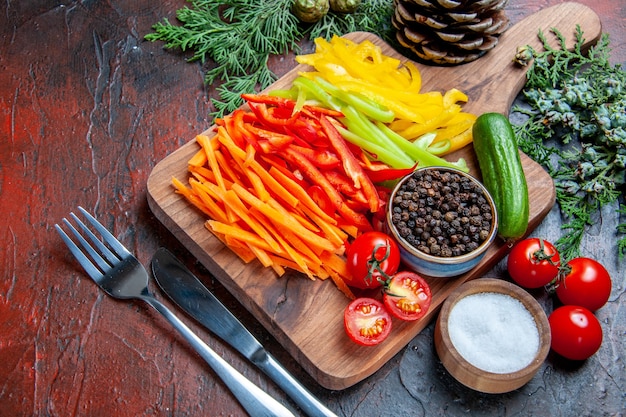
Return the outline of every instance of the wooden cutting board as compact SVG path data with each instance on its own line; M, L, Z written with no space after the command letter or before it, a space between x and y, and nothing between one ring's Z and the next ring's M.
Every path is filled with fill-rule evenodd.
M319 384L329 389L344 389L371 375L403 348L434 318L443 302L451 291L466 281L480 277L504 257L508 250L502 241L496 241L488 251L483 261L472 271L455 279L428 278L433 294L432 307L426 318L416 323L394 321L392 333L383 344L373 347L360 347L348 340L343 329L343 311L349 300L329 281L312 281L294 271L278 278L271 269L263 268L257 261L246 265L204 227L205 217L173 191L171 178L187 179L187 161L199 148L193 139L157 164L147 182L149 206L156 216L266 328ZM470 99L464 109L477 115L489 111L508 113L512 103L524 84L526 69L511 62L518 46L529 44L541 51L537 35L540 29L550 37L550 28L557 28L573 45L576 23L581 26L590 45L601 35L601 24L597 15L588 7L575 3L564 3L535 14L515 25L501 36L498 46L478 60L461 66L447 67L419 65L423 80L423 91L443 91L455 87L467 93ZM529 233L539 224L555 203L555 191L552 180L541 167L523 154L523 164L529 188L530 206ZM356 42L368 39L381 46L385 54L407 60L382 41L370 33L354 33L346 36ZM480 177L473 148L468 146L449 156L455 159L461 156L466 159L473 174ZM295 68L275 83L271 88L286 88L299 72L310 68L293 63ZM191 137L203 132L190 132Z

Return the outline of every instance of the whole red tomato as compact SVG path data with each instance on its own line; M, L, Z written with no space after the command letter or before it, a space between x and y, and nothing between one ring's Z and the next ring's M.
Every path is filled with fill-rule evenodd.
M538 288L546 285L556 278L559 272L560 256L553 244L545 240L538 238L527 238L515 244L508 256L507 265L508 271L513 281L522 287L527 288Z
M610 296L612 285L611 279L607 270L598 262L589 258L580 257L575 258L568 262L564 268L566 272L560 279L556 291L557 296L563 304L576 305L584 307L592 311L594 311L605 305Z
M430 306L432 297L430 288L427 282L416 273L408 271L403 271L395 274L386 284L383 299L384 303L391 315L402 320L413 321L420 319L427 313Z
M393 238L383 232L371 231L359 235L348 247L346 253L346 259L349 278L346 280L346 284L353 287L362 289L379 287L389 277L396 273L400 263L400 254L399 249Z
M557 353L566 358L573 360L584 360L595 354L600 347L603 337L601 325L598 320L591 311L583 307L577 306L567 305L555 309L548 319L551 331L551 348Z
M372 298L362 297L354 300L348 305L344 311L344 326L346 333L353 342L365 346L372 346L380 343L388 337L392 327L392 320L390 315L381 302Z

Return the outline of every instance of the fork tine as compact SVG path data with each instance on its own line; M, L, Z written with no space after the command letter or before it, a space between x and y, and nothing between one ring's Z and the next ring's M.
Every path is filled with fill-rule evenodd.
M72 254L78 261L90 277L95 280L99 279L102 275L102 273L90 260L79 248L58 224L55 224L55 227L62 239L69 249ZM65 218L63 220L65 224L69 224ZM70 228L75 230L70 224Z
M63 221L77 239L82 247L97 265L103 273L109 272L112 268L110 264L94 249L84 237L68 220L64 218ZM97 239L89 229L72 213L69 215L76 221L77 221L82 230L89 236L92 241L97 241ZM104 246L101 242L98 246Z
M109 269L109 266L120 262L120 258L113 253L74 213L70 213L70 215L79 226L83 232L99 250L100 254L96 253L84 239L83 246L87 245L87 249L97 262L102 269ZM102 253L108 262L108 265L106 262L100 255ZM82 236L77 235L77 238L82 239Z
M73 212L69 214L78 225L84 234L79 233L65 218L64 221L66 224L72 231L83 247L97 264L106 274L119 260L96 236ZM89 242L84 238L83 234L87 236L100 252L97 252Z
M104 239L111 247L116 252L119 257L124 258L132 255L108 230L100 223L88 212L83 208L79 206L78 208L80 212L84 215L92 226L101 234Z

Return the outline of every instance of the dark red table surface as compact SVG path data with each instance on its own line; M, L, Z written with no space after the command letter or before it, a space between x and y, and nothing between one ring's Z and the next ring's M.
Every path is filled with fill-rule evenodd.
M571 364L551 355L533 381L517 391L499 395L480 394L457 383L440 364L433 346L433 323L373 376L341 392L326 390L313 381L265 331L153 216L146 203L146 180L155 164L209 126L209 97L216 92L204 84L201 65L186 63L180 54L164 50L161 44L142 40L153 24L187 4L184 0L150 1L61 1L7 0L0 14L0 238L0 416L240 416L246 413L212 371L159 316L143 304L116 301L105 295L87 278L61 242L52 226L80 204L90 210L146 265L157 248L164 245L181 258L300 380L339 416L503 415L582 416L623 415L626 402L625 342L624 273L610 242L618 222L611 207L589 232L583 248L585 254L603 261L615 280L610 302L597 313L603 326L604 342L598 354L583 363ZM583 0L602 18L603 30L611 35L613 50L612 63L626 63L626 4L615 0ZM244 374L296 412L301 413L279 388L232 350L185 317L206 342ZM510 0L506 13L514 22L558 0ZM559 211L555 208L533 235L553 239L561 235ZM273 60L272 67L280 76L293 65L293 56ZM549 312L553 301L538 291L536 296ZM501 263L489 276L506 276Z

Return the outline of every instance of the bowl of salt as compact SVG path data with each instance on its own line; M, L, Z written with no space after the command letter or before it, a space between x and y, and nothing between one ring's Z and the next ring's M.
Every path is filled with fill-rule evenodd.
M443 365L454 378L466 386L480 392L495 394L509 392L519 388L531 380L540 368L549 353L551 339L548 319L542 308L534 298L519 286L503 280L491 278L482 278L464 283L452 292L443 304L436 323L434 340L437 353Z

